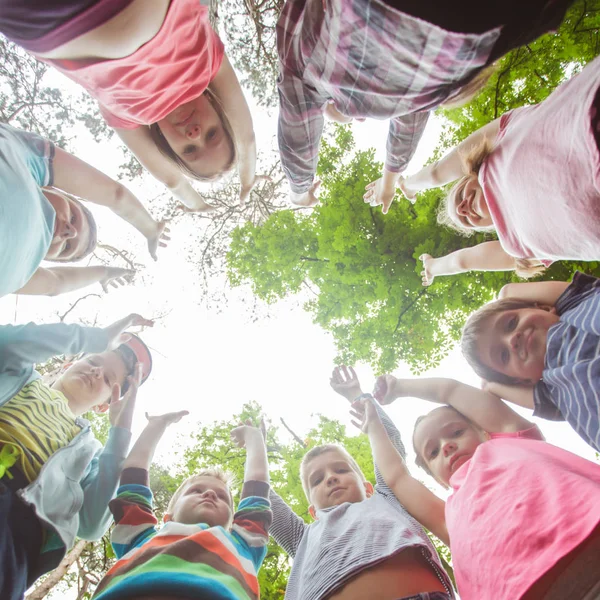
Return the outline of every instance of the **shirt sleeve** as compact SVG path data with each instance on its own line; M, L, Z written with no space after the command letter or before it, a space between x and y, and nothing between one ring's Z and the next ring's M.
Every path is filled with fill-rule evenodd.
M142 469L125 469L121 476L121 485L118 490L116 498L111 501L109 506L115 521L115 526L111 534L111 543L118 559L120 558L132 549L140 546L157 533L157 520L153 511L153 496L148 484L148 472Z
M36 182L40 187L52 185L54 180L53 167L53 161L55 153L55 145L50 141L32 132L25 131L11 127L11 132L17 139L23 149L26 162L30 172Z
M326 100L310 90L299 78L288 72L281 72L278 81L280 108L278 126L278 140L282 167L293 192L298 193L306 192L310 187L313 181L317 167L319 147L324 125L323 111Z
M387 433L392 443L403 459L406 460L406 454L399 430L398 429L379 403L374 402L375 406ZM374 468L376 480L376 488L378 492L395 497L396 496L386 483L378 467L377 463L375 463Z
M577 271L574 276L572 282L558 299L555 306L558 314L561 315L570 310L576 307L584 301L600 292L600 279L584 273ZM600 315L597 316L600 320Z
M0 372L6 372L19 373L35 363L42 363L55 356L64 354L75 355L81 352L105 352L108 342L108 337L104 329L63 323L40 325L33 323L23 325L0 325Z
M398 173L404 171L415 152L424 130L430 114L428 111L422 111L394 118L390 122L386 151L387 151L385 167L388 171Z
M118 485L121 472L128 450L131 437L131 432L127 429L116 427L111 427L106 445L102 450L93 460L87 474L81 483L84 493L84 501L79 513L80 521L77 536L82 539L93 540L100 539L108 529L111 523L112 519L109 503L114 496Z
M558 407L554 404L549 386L543 381L539 381L534 387L534 409L533 416L542 418L553 421L564 421L565 419Z
M533 425L533 426L527 429L515 432L507 433L497 433L489 434L491 439L505 438L522 439L528 439L540 441L546 441L541 431L537 425Z
M269 495L271 503L273 518L270 534L289 556L295 557L297 549L303 537L306 530L309 526L305 523L303 519L297 515L293 511L275 491L271 488Z
M269 535L269 530L272 520L272 511L268 497L269 487L265 482L245 482L241 500L233 520L232 531L246 543L254 565L258 571L266 555Z

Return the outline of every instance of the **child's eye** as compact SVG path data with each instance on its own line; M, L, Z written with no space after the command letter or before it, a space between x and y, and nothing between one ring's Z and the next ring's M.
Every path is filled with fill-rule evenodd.
M211 141L212 140L216 137L217 133L217 129L216 128L212 128L207 132L206 139L207 141Z
M463 434L461 433L464 433L464 429L457 429L459 430L455 430L453 434L455 436L453 437L457 437Z
M341 473L349 472L348 471L348 469L344 467L340 467L336 469L336 472Z
M322 477L317 477L319 478L316 478L312 481L312 485L313 487L317 485L322 481Z
M514 316L508 320L506 327L506 331L510 332L510 331L514 330L518 322L518 317Z
M71 224L75 224L76 220L76 215L74 214L72 214L70 221Z
M431 459L435 458L438 454L439 450L436 448L430 452L429 457Z

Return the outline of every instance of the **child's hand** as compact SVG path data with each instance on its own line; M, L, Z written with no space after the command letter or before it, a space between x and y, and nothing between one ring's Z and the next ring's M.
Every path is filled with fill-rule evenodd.
M411 190L410 189L407 183L407 179L403 177L400 177L397 184L405 198L413 204L415 203L416 199L416 193Z
M352 419L352 424L354 425L366 434L372 434L376 432L377 428L384 427L382 423L376 408L371 398L367 398L367 399L353 403L350 412Z
M385 177L382 177L370 183L365 187L366 191L363 197L364 202L369 204L373 207L381 205L383 214L387 214L396 192L396 186L392 176L386 185Z
M398 389L401 381L394 376L389 374L388 374L377 377L372 394L381 405L386 405L390 404L400 396Z
M130 337L123 333L125 330L133 326L147 326L151 327L154 325L153 321L144 318L137 314L133 313L103 329L107 333L108 337L107 351L113 350L123 343L127 342Z
M307 191L303 193L296 193L290 190L290 201L294 204L298 206L307 207L311 207L317 204L320 198L315 194L321 184L321 180L315 180Z
M231 431L231 437L238 447L242 448L247 446L252 441L258 441L264 445L266 442L266 427L263 419L261 417L261 421L259 427L254 426L254 425L250 419L246 420L245 424L242 423Z
M189 411L185 410L180 411L172 412L160 415L154 416L150 416L146 411L145 416L148 422L146 426L159 426L165 428L172 424L179 422L183 417L189 415Z
M333 390L344 397L350 402L354 402L358 397L362 395L362 390L359 381L353 368L345 366L339 366L334 369L330 380L330 384Z
M109 417L111 426L123 428L129 430L131 429L132 418L135 407L138 389L142 378L143 368L140 363L136 363L133 375L128 377L129 388L123 398L120 400L120 387L117 383L113 386L110 405L109 406Z
M167 247L167 244L171 239L169 235L170 230L167 226L168 220L155 221L155 229L151 235L147 237L148 249L151 256L156 262L157 258L157 251L158 247Z
M421 271L422 281L422 286L428 286L432 284L435 276L432 271L435 259L431 255L427 254L422 254L419 258L423 263L423 270Z
M105 276L98 282L101 284L102 288L105 293L109 291L109 283L112 287L117 288L123 286L131 282L135 274L135 270L108 266L105 269Z

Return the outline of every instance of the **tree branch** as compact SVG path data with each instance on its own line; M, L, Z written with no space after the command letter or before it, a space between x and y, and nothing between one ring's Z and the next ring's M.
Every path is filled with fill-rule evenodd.
M282 417L280 417L280 420L283 425L286 429L293 437L298 444L305 448L307 447L307 444L290 428Z

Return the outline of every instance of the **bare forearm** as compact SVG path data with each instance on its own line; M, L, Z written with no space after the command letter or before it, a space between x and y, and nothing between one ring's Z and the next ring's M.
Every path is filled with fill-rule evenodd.
M28 283L15 293L26 295L42 295L53 296L81 289L93 284L99 282L107 276L107 268L103 266L89 266L87 267L62 267L40 268L36 271Z
M256 176L256 145L254 135L244 143L240 144L239 153L238 172L242 189L252 187L254 181Z
M269 482L269 470L268 461L265 443L261 436L259 440L257 435L257 439L248 439L246 442L246 459L244 481L258 481Z
M473 270L484 271L501 271L514 270L516 263L514 258L506 253L502 248L499 242L494 241L492 242L485 242L472 247L461 249L442 257L431 259L427 266L431 274L435 276L457 274Z
M497 396L513 404L532 410L535 408L534 403L534 391L532 386L507 385L494 382L488 382L485 387L488 392Z
M149 423L142 432L131 450L126 460L123 468L139 468L149 470L153 460L154 455L157 445L165 431L166 427L163 423Z
M112 205L112 209L114 213L137 229L144 237L148 238L155 234L156 228L156 222L144 206L134 194L124 186L119 184L115 192L115 200Z
M411 477L411 476L402 458L390 439L382 422L370 424L368 433L373 455L373 459L379 470L381 475L389 488L393 489L399 486L399 483L406 477ZM402 498L398 499L402 502Z

